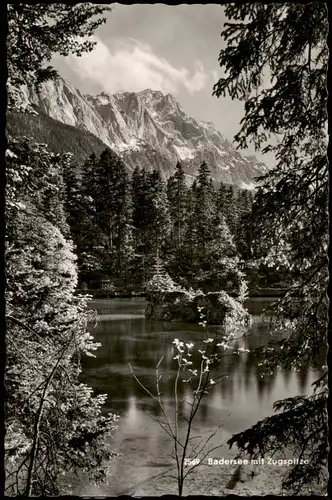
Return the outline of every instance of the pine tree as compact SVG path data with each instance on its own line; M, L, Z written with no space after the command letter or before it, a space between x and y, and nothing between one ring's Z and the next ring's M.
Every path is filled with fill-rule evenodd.
M215 191L211 183L210 171L205 161L199 167L195 192L195 227L196 243L199 253L204 260L205 257L207 246L213 238L213 216Z
M160 171L155 168L147 177L148 194L150 205L149 217L150 221L150 228L149 232L152 233L153 254L156 255L158 251L161 258L165 249L165 245L170 229L170 225L168 205L165 182L162 179Z
M236 233L238 221L238 211L233 186L229 185L226 189L225 198L225 215L227 224L233 235L233 237Z
M55 214L64 211L62 197L57 200L59 210L50 212L45 204L45 192L56 192L58 186L54 184L58 179L48 173L61 171L62 163L68 159L53 155L42 145L38 145L26 140L10 140L7 152L7 186L6 209L7 222L6 245L6 275L7 363L5 375L6 387L6 430L5 453L7 464L6 492L12 495L59 495L62 491L61 476L68 469L89 471L95 478L104 473L103 461L112 455L105 441L114 427L116 420L111 414L107 417L102 416L103 396L94 397L88 387L78 382L81 353L91 354L98 347L86 331L86 300L76 295L77 275L72 243L61 233L63 222L55 226ZM52 207L57 202L54 196Z
M242 190L238 192L237 202L238 212L238 220L236 234L235 233L236 245L240 254L247 261L251 256L252 249L253 233L252 229L253 225L252 210L252 199L248 190Z
M186 229L186 239L187 247L189 247L191 257L191 261L194 255L194 249L196 242L195 233L196 223L195 225L196 208L197 186L197 180L195 179L191 186L192 187L188 190L187 199L187 206Z
M132 174L131 185L132 200L133 210L133 223L135 230L135 244L136 248L140 247L140 246L145 244L144 229L147 223L148 211L146 193L147 188L146 183L147 173L143 170L136 166Z
M219 291L224 290L232 293L239 294L244 282L244 276L240 269L240 264L234 238L226 222L226 217L221 211L221 196L214 196L210 214L207 220L206 225L211 228L210 237L206 246L203 258L199 252L194 266L195 272L193 280L196 286L205 291Z
M131 181L131 191L132 213L133 232L134 252L133 263L135 271L134 274L139 282L144 282L145 267L144 259L145 247L142 235L143 217L143 207L142 203L143 199L143 186L144 182L143 175L140 168L136 166L132 174Z
M75 247L75 252L77 256L77 261L80 287L82 282L89 283L89 273L88 269L94 268L96 270L101 267L96 261L98 253L99 236L96 218L96 213L94 199L88 193L95 188L89 184L89 179L86 174L88 166L95 159L94 155L83 165L83 175L73 155L69 155L69 163L67 167L64 171L65 193L65 209L67 216L67 220ZM82 179L88 184L84 185Z
M73 155L68 155L68 163L63 172L64 190L64 205L67 218L67 222L69 226L71 235L77 249L79 248L79 242L81 230L82 208L82 190L79 175L79 167Z
M182 165L179 161L176 166L176 171L169 179L167 185L167 194L169 205L169 209L171 221L172 234L171 243L174 248L178 251L180 250L183 244L183 240L185 228L186 208L186 202L187 190L185 182L185 176Z
M78 183L79 192L76 200L78 204L75 216L79 223L79 231L77 231L75 241L77 245L79 273L80 281L92 285L93 281L95 285L99 283L104 271L105 263L104 243L105 237L98 224L98 214L96 206L96 201L98 197L98 190L96 172L98 157L93 153L82 166L80 179L77 179Z
M181 253L181 258L179 263L176 267L176 278L180 277L185 278L187 286L192 286L193 284L194 269L193 267L196 260L196 235L195 230L196 226L195 222L196 210L196 200L197 182L196 178L187 192L186 201L185 231L184 236L184 244Z
M219 189L217 193L216 202L218 212L225 217L226 217L226 208L227 190L227 186L223 183L221 181Z
M129 178L124 164L118 155L109 149L106 149L101 155L97 163L95 172L96 180L95 188L96 194L95 202L96 212L98 215L98 226L104 236L103 240L104 244L104 252L107 257L106 266L106 270L110 275L121 276L122 271L129 265L129 261L132 255L132 235L130 191Z
M255 236L266 244L265 262L274 270L281 266L295 278L287 281L288 292L273 305L271 313L271 334L277 331L285 331L285 337L262 348L264 372L260 375L269 374L277 368L299 370L305 365L317 370L323 365L326 351L328 259L326 254L328 245L328 178L326 125L327 121L326 107L327 95L326 81L328 54L326 40L331 9L328 3L315 2L307 4L280 3L228 5L224 11L228 20L222 35L226 43L218 59L226 75L215 84L214 92L218 97L228 95L232 98L244 101L245 107L242 128L234 138L240 148L246 147L249 141L264 152L274 152L277 166L259 179L261 185L255 197ZM289 398L275 403L274 408L278 412L233 437L229 442L254 455L272 454L287 447L295 455L308 460L307 465L296 465L288 469L282 484L296 495L322 483L325 491L328 445L327 410L327 371L319 372L311 395ZM262 85L267 74L269 79L268 85ZM274 142L269 139L275 135L279 139Z
M83 191L86 196L90 196L94 200L96 200L98 194L97 191L97 178L96 174L97 164L97 158L95 153L92 153L82 166L81 170L82 172L82 187Z
M125 172L124 181L125 179L125 184L121 209L119 214L118 229L117 252L118 259L117 260L119 268L119 275L125 287L127 286L132 274L132 263L134 256L134 228L132 218L132 213L133 209L131 192L130 187L130 181L127 172Z
M19 171L21 162L24 164L28 173L28 177L24 185L19 183L15 184L15 189L19 189L18 195L23 200L31 198L31 193L34 192L34 197L33 204L40 213L44 215L46 219L59 229L64 235L69 236L69 229L66 222L66 215L64 206L65 194L65 185L63 177L63 172L68 167L69 156L65 154L60 155L49 152L44 144L36 144L30 139L24 137L19 140L12 140L11 143L14 156L11 157L11 169L14 164Z

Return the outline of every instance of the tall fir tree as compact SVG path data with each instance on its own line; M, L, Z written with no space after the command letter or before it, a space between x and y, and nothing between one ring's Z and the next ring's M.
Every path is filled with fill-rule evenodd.
M81 221L81 229L78 238L78 262L80 273L81 282L86 283L91 287L100 286L100 281L105 266L104 235L99 226L99 221L96 200L98 199L97 168L98 157L93 153L84 163L81 168L81 186L80 190L81 198L81 211L80 215Z
M236 232L235 236L236 244L239 252L243 259L247 260L252 256L253 233L252 229L253 225L252 210L252 200L250 192L247 190L242 190L238 192L237 200L238 214L238 218Z
M308 462L288 468L282 484L294 495L311 492L314 487L326 495L328 455L327 399L328 395L326 363L327 321L328 308L326 291L328 276L328 218L327 107L326 77L329 57L327 42L328 23L332 18L332 10L329 3L314 2L306 4L280 3L260 4L256 3L228 4L224 11L228 21L222 34L225 43L218 59L225 75L215 84L214 95L243 100L245 106L240 130L234 139L242 149L252 142L258 151L275 153L276 166L258 180L261 185L255 197L255 231L257 238L265 242L265 262L273 269L283 268L296 279L287 281L287 292L271 308L271 334L282 331L284 337L262 348L264 370L260 376L269 375L278 368L300 370L303 365L319 370L311 394L284 399L275 403L274 408L278 413L268 417L233 437L229 442L252 455L263 456L287 449Z
M9 495L40 496L59 495L63 490L62 476L69 470L91 472L93 480L105 474L104 463L112 454L105 441L110 436L116 420L110 413L108 417L102 416L103 396L93 397L91 389L77 380L80 372L80 358L83 353L90 354L97 348L86 328L86 300L76 294L77 275L72 243L61 232L69 233L65 220L57 221L57 215L64 213L64 198L52 196L51 211L49 204L45 203L46 193L52 194L58 192L58 176L53 174L68 166L68 155L55 155L47 151L46 147L24 139L11 139L8 144L7 157L6 215L7 219L6 248L6 272L7 278L6 301L7 339L6 392L6 425L5 458L7 466L6 491Z
M185 181L185 176L182 164L178 161L175 172L168 180L167 185L167 196L169 204L169 210L171 222L171 245L179 252L184 242L183 243L185 229L186 209L186 205L187 189Z
M24 138L9 137L6 159L7 176L6 195L7 230L6 235L6 321L6 430L5 446L6 474L6 494L13 496L56 496L63 493L62 476L69 470L90 472L93 480L105 478L105 461L113 455L107 444L115 425L114 415L102 416L102 407L106 397L100 396L94 397L90 388L79 382L80 358L83 353L90 355L98 346L87 331L87 301L76 294L77 276L75 257L66 220L65 205L66 194L63 173L68 166L66 155L52 155L44 145L34 143ZM18 101L15 97L16 88L23 84L36 85L57 75L55 69L48 65L54 53L79 55L93 48L94 43L87 39L106 18L92 19L109 9L104 7L84 5L44 4L10 4L8 8L7 60L8 72L8 107L18 111Z
M120 277L126 266L128 267L132 252L132 236L131 213L130 190L129 177L126 171L126 167L120 157L110 149L106 149L101 155L97 163L95 172L96 180L96 185L95 189L98 194L95 200L96 212L98 215L98 227L103 232L104 251L107 256L107 262L105 272L112 276L116 276Z
M193 286L193 276L194 274L193 265L195 261L196 252L195 248L196 242L196 232L195 234L196 223L195 219L196 215L196 200L197 182L196 178L187 192L186 201L185 231L184 238L184 244L182 249L181 264L179 274L186 278L185 283L189 286Z
M7 11L9 29L7 39L8 91L8 107L17 110L18 104L15 93L18 87L25 84L33 85L37 87L43 82L58 77L58 72L49 64L54 53L66 56L73 54L79 56L85 52L90 52L97 43L89 39L96 29L107 20L101 15L110 9L106 6L75 4L71 5L61 4L42 4L32 5L20 3L18 4L9 4Z
M210 171L205 161L199 167L197 179L197 186L195 190L195 225L196 247L199 256L204 260L209 242L213 239L213 217L215 192L211 182Z
M227 190L227 186L222 182L221 182L218 190L217 193L216 199L217 209L218 212L225 217L226 215L226 208Z
M225 215L227 224L234 237L237 229L238 219L238 209L235 196L234 189L233 185L229 185L226 189L225 198Z
M149 210L149 231L151 245L150 250L154 257L158 254L160 258L165 258L165 250L166 242L170 232L170 227L169 208L166 191L166 187L159 170L155 169L147 174L147 194Z

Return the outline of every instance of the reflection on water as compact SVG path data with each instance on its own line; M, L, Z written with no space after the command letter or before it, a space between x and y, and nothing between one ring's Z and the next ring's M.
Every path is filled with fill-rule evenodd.
M91 307L97 309L101 319L96 328L91 330L95 340L103 344L96 353L98 358L87 358L83 360L82 380L94 388L96 393L104 393L108 395L106 411L113 411L121 415L128 435L138 435L143 427L151 425L146 412L159 416L160 410L157 405L143 390L132 376L128 363L132 365L136 375L151 391L155 393L155 373L156 365L163 356L159 371L164 374L161 383L161 391L164 397L165 406L171 411L173 407L172 398L177 363L173 359L175 352L172 342L176 337L185 342L194 342L196 347L203 342L207 333L211 338L222 334L222 330L216 327L201 328L197 325L148 321L144 318L145 300L141 298L127 299L99 300L91 302ZM231 433L241 430L272 413L272 405L275 400L311 392L310 384L317 378L317 374L305 368L300 372L277 372L268 377L262 377L257 366L259 359L253 352L255 348L271 340L267 324L261 316L263 308L269 305L270 299L251 299L246 305L253 316L253 325L244 337L233 343L234 348L242 347L251 351L240 354L232 354L225 356L213 373L213 378L225 374L229 375L226 380L212 388L209 395L202 404L195 423L198 428L215 426L226 418L225 429ZM179 395L182 400L189 394L190 387L184 383L179 385ZM181 411L184 412L186 403L182 401Z

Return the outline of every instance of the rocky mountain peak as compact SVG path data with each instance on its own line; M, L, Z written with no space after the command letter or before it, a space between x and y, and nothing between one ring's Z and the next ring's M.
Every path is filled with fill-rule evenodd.
M158 90L146 89L137 93L138 96L141 96L149 99L150 98L163 98L165 97L163 93L160 91Z
M148 169L158 167L167 178L174 171L177 161L181 161L189 178L194 178L200 165L204 159L209 166L213 179L250 188L254 186L253 178L266 172L268 168L254 157L246 157L242 155L216 130L211 122L202 122L188 116L171 94L164 94L158 90L146 89L139 92L124 92L112 94L103 91L99 95L83 94L66 80L60 78L54 81L46 82L38 92L32 89L22 90L22 99L27 106L32 105L58 121L89 131L123 157L129 169L134 169L137 164Z

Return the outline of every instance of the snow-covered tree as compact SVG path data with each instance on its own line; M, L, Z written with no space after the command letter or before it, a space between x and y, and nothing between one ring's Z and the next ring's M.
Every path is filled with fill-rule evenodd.
M64 219L56 226L56 215L64 211L62 199L54 197L54 213L44 202L44 185L49 193L56 191L57 176L52 177L48 173L60 170L61 162L67 159L50 154L44 146L17 139L9 142L6 158L7 164L6 217L7 222L6 245L6 278L7 363L5 372L6 394L6 424L5 457L7 474L6 481L6 492L15 495L56 495L62 492L62 474L69 470L89 471L95 479L102 478L105 473L106 462L113 454L106 444L106 437L111 434L116 425L117 418L114 414L103 415L102 408L105 396L95 397L86 385L79 383L80 359L82 354L92 355L98 346L87 331L87 300L75 293L77 282L76 259L71 241L62 234L62 229L67 233Z

